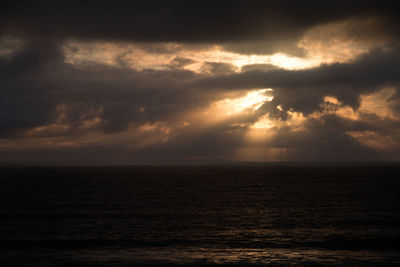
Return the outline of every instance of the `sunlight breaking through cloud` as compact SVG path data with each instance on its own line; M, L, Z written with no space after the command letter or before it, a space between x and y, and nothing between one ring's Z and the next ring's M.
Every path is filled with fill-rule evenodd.
M245 96L238 98L228 98L218 101L214 103L216 107L220 109L224 112L229 115L247 111L255 111L259 109L265 102L270 102L273 100L273 96L267 94L267 92L272 92L274 89L269 88L265 89L261 89L253 91L248 92Z

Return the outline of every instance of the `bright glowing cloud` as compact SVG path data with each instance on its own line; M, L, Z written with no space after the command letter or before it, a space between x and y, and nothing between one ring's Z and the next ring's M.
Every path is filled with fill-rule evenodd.
M176 58L182 58L191 62L178 67L200 73L203 71L203 65L207 62L231 64L235 68L236 72L240 72L242 67L246 65L259 64L270 64L284 69L293 70L310 68L318 66L322 62L317 58L304 58L289 56L282 53L275 53L271 55L247 55L224 51L221 45L213 45L205 46L199 48L177 43L167 43L159 44L160 49L167 49L167 53L154 53L147 51L139 44L97 42L87 43L72 41L65 44L63 48L66 55L66 62L76 65L81 65L90 62L95 62L110 65L127 67L138 70L151 69L162 70L177 66L172 64Z
M358 56L367 52L373 47L382 45L387 42L389 37L384 35L383 24L377 17L363 17L361 18L354 18L318 25L308 30L297 45L306 51L307 57L324 63L347 62L354 60Z
M382 26L379 19L372 17L366 18L356 18L318 25L308 30L296 45L305 51L305 56L301 57L292 56L279 52L264 55L256 54L243 54L227 51L220 45L190 45L182 43L135 43L94 41L90 42L70 41L65 43L63 47L66 57L66 62L78 65L93 62L116 66L126 67L138 70L148 69L163 70L177 67L199 73L204 71L203 65L208 62L230 64L236 72L240 72L243 66L255 64L268 64L289 70L297 70L317 67L322 64L352 61L360 55L368 52L372 47L381 45L388 41L386 35L379 38L370 38L372 32L379 30ZM177 65L173 63L176 58L188 60L185 64ZM354 38L354 32L358 33ZM359 32L367 32L362 34Z
M388 87L371 94L361 95L361 102L360 106L359 111L365 113L370 113L375 114L383 118L387 117L393 119L398 119L396 115L394 114L392 109L388 105L390 99L396 92L395 88L391 87Z
M265 102L269 102L273 100L273 96L267 94L267 92L272 92L273 89L268 88L266 89L261 89L248 92L245 96L237 98L228 98L218 101L214 103L215 107L228 115L237 114L243 112L253 112L259 109Z

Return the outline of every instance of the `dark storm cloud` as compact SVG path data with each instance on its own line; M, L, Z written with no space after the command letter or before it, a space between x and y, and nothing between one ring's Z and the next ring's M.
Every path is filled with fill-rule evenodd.
M54 107L54 103L48 100L49 90L53 89L57 90L57 88L49 88L47 82L41 82L35 85L32 81L44 65L51 65L63 58L62 53L56 49L54 49L55 45L51 42L29 42L21 51L10 58L0 58L0 65L1 92L0 101L0 119L1 123L0 130L0 136L7 135L9 131L13 131L20 128L25 128L32 127L43 124L51 118L50 114Z
M107 132L116 132L125 130L129 123L141 123L164 119L168 117L199 105L207 104L216 95L202 93L196 90L190 90L182 85L182 81L191 80L195 74L191 72L179 70L165 71L146 70L139 72L129 69L111 67L99 64L92 64L84 69L80 69L64 62L64 56L58 44L44 40L32 40L10 57L0 59L0 75L1 79L0 112L1 120L0 131L2 136L11 136L20 130L26 129L55 122L57 118L57 109L62 103L68 108L65 120L69 124L77 126L88 111L94 108L103 108L102 117L104 122L103 129Z
M105 135L123 133L132 125L137 126L157 122L176 123L180 115L196 110L237 91L262 88L273 88L274 99L252 114L243 114L211 126L195 125L177 130L168 142L160 142L132 149L129 142L141 144L141 137L133 137L129 140L105 140L100 143L89 143L73 147L44 147L28 149L23 153L12 148L1 148L0 159L12 161L36 160L42 162L53 160L60 162L110 161L121 162L128 159L149 161L171 159L227 159L243 145L247 127L267 112L276 118L287 119L288 114L275 108L280 105L286 110L300 111L306 115L322 109L321 104L325 96L335 96L345 105L349 105L356 109L359 105L360 95L376 91L388 85L399 88L400 76L399 20L393 3L381 1L192 1L111 1L75 2L46 1L36 2L10 2L0 10L0 35L23 38L25 44L8 56L0 57L0 142L26 138L30 130L43 126L62 123L71 127L63 130L51 130L37 133L37 137L62 137L74 144L73 137L81 138L86 131ZM373 50L349 63L338 63L305 70L291 71L264 64L242 66L242 73L234 73L234 68L227 63L204 62L202 75L181 68L195 62L190 59L178 57L167 66L169 70L133 70L128 68L122 58L115 67L86 62L76 65L66 63L62 47L68 40L89 41L101 40L135 42L144 51L154 54L174 54L178 49L159 42L183 42L195 48L208 44L222 44L224 49L247 54L283 52L302 55L302 50L295 45L306 31L321 24L368 16L378 18L379 24L364 32L365 25L354 24L344 33L345 39L367 40L383 38L391 44ZM368 132L390 139L395 144L400 142L399 132L400 126L397 119L382 118L373 114L361 114L359 120L350 120L331 114L322 114L320 118L308 119L303 126L305 130L296 132L284 127L278 130L278 135L260 144L266 148L288 148L288 160L377 160L399 158L400 153L398 147L390 153L377 152L350 136L348 132ZM398 119L400 102L398 90L388 101L388 106ZM99 123L88 129L84 128L85 122L99 117ZM325 41L330 42L329 34Z
M307 132L298 132L294 133L289 131L280 131L271 143L275 146L280 147L288 147L288 160L315 161L350 161L365 160L369 161L374 160L385 160L390 159L393 155L388 154L376 151L362 144L358 141L347 134L346 131L357 129L371 129L370 125L363 125L361 122L356 125L352 121L332 115L327 115L318 120L309 120L305 125Z
M255 88L274 88L275 103L282 104L287 108L292 108L304 112L309 113L317 109L324 96L334 96L344 103L353 107L357 108L359 104L359 96L363 93L369 93L379 89L385 86L397 86L400 82L400 47L394 47L379 49L375 49L357 59L354 63L338 63L329 65L325 65L312 69L294 71L279 69L264 72L262 71L250 71L242 73L202 79L194 83L193 86L202 88L225 89L231 90L235 88L240 89L246 88L250 89Z
M109 157L119 159L127 158L134 159L139 151L142 158L136 160L152 160L165 157L178 159L183 157L224 159L242 145L246 128L240 128L232 134L227 134L233 122L249 124L268 111L275 110L275 115L285 117L274 108L280 104L286 108L293 107L295 111L311 112L319 109L323 97L327 95L336 96L345 103L357 106L359 94L373 91L385 85L393 85L399 82L399 48L375 50L351 63L330 65L308 70L296 71L287 71L263 66L267 71L249 71L241 74L213 77L175 69L168 71L145 70L140 72L122 68L94 64L83 69L66 63L59 43L39 39L28 42L10 57L1 59L0 64L2 84L0 102L2 124L0 128L1 136L10 138L24 136L24 132L30 129L56 122L58 117L57 108L60 104L67 106L64 122L74 127L70 131L58 133L63 136L82 134L77 130L84 120L95 116L96 108L102 107L101 124L89 130L110 133L124 132L130 124L139 125L149 122L164 121L174 121L176 116L200 106L206 106L220 97L221 92L232 90L270 87L275 88L274 101L265 105L256 114L233 119L205 129L197 127L179 132L179 137L164 143L153 144L134 153L122 144L106 144L82 147L82 156L87 155L94 160ZM265 144L266 148L271 147L290 147L288 158L294 160L340 160L342 155L348 155L348 159L384 159L391 157L373 151L346 134L349 131L371 131L391 137L395 140L400 139L393 130L399 128L398 122L379 118L364 114L362 120L356 122L331 115L323 116L321 120L310 120L305 126L307 132L295 133L282 129L277 137ZM78 148L53 148L51 153L65 153L74 159L73 154L80 153ZM13 155L17 161L21 156L18 152L6 151L7 157ZM45 158L51 152L40 148L37 152ZM397 95L393 95L390 103L396 103ZM42 136L54 136L50 131ZM64 156L55 156L54 159L62 159ZM209 90L213 88L225 90Z
M243 41L266 41L271 42L271 49L278 50L285 46L293 48L292 42L301 37L305 30L311 27L322 23L344 19L356 16L374 16L386 17L386 27L398 35L396 10L391 2L379 1L111 1L41 1L37 2L25 1L14 1L2 6L0 22L0 31L25 36L62 38L121 40L156 42L204 42L209 43L237 41L242 42L234 50L245 51L249 48Z
M63 121L72 128L59 132L45 131L36 137L62 137L70 140L85 133L78 129L85 119L90 119L96 115L93 110L100 107L104 110L99 115L102 121L101 125L88 130L94 132L117 133L125 131L130 124L139 125L160 121L168 121L175 122L176 117L197 107L206 106L219 97L220 93L212 93L186 87L187 81L198 77L194 73L180 70L164 71L145 70L140 72L122 68L94 64L82 69L64 62L64 58L59 44L38 39L26 43L22 48L9 57L1 59L2 79L0 101L1 124L0 128L1 138L23 138L28 130L58 122L58 106L65 105ZM159 143L134 151L126 147L126 142L105 141L100 144L93 144L76 148L71 147L33 148L22 154L13 150L1 150L0 159L8 161L24 161L28 159L40 162L100 162L104 160L109 162L122 161L129 159L133 161L152 161L164 158L180 160L184 157L194 158L220 155L222 159L230 154L240 142L243 133L232 135L221 135L232 122L228 120L223 123L204 129L195 125L190 129L181 131L180 136L167 143ZM132 138L129 142L140 143L140 138ZM243 117L244 122L249 120Z

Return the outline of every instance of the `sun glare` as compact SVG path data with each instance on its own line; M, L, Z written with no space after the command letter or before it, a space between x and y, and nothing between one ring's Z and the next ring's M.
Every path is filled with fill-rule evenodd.
M267 92L271 92L273 89L268 88L266 89L261 89L249 92L245 96L238 98L227 98L219 101L215 103L216 107L224 112L229 115L237 114L243 112L253 112L259 109L265 102L269 102L273 100L273 96L267 94Z

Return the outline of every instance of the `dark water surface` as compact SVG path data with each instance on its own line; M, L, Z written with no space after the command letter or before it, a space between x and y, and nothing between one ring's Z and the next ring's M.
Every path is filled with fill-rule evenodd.
M318 165L314 166L296 165L234 165L225 166L59 167L0 167L0 266L21 265L47 266L52 265L216 265L268 265L275 266L298 265L327 266L331 265L350 266L394 266L400 264L400 165Z

